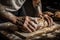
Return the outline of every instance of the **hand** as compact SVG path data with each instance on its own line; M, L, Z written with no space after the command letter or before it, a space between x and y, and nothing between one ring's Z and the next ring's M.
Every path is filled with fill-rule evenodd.
M27 32L33 32L37 30L37 19L35 18L26 16L24 19L25 19L25 22L23 24L23 20L17 23L21 25L19 27L22 31Z
M26 16L25 21L23 27L22 31L23 30L26 32L33 32L37 30L37 20L36 22L37 19L32 18L34 17L30 17Z
M53 14L50 14L50 12L45 12L45 14L41 14L40 17L42 19L47 21L48 22L48 26L52 26L54 24L53 19L49 16ZM48 14L49 14L49 15L48 16Z
M46 14L44 14L44 18L47 20L48 24L48 26L52 26L54 24L53 19Z

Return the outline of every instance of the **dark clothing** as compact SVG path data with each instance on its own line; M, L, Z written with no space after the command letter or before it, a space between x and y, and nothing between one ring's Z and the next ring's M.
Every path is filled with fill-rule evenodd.
M16 11L20 9L26 0L0 0L0 4L4 6L5 6L5 10L10 11Z
M25 15L25 13L27 14L28 16L35 15L36 12L32 4L32 0L27 0L27 1L26 0L0 0L0 3L1 5L4 6L6 11L13 12L13 14L16 14L16 15L20 13L21 14L21 11L20 11L21 9L23 10L24 14ZM25 7L23 8L23 6ZM24 9L26 9L24 10ZM19 13L18 12L19 11ZM20 9L20 10L19 10ZM26 12L25 12L26 11ZM23 14L22 15L23 15Z

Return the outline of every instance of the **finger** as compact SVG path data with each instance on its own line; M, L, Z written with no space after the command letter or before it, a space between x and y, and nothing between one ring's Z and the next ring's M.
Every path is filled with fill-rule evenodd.
M36 31L36 29L29 24L28 23L28 27L33 31Z
M43 15L38 16L42 19L44 18Z
M33 31L35 31L34 27L31 26L27 20L25 21L28 26L28 28L29 28ZM29 21L30 21L30 20L29 19Z
M33 32L28 28L27 24L24 24L24 28L27 29L28 32Z
M33 21L29 21L29 24L36 29L37 29L37 23L36 25Z
M47 15L44 15L44 17L47 21L48 22L48 26L52 26L50 24L50 20Z
M31 20L30 19L29 17L26 17L25 23L29 26L27 26L31 31L35 31L34 27L33 27L27 22Z
M48 19L49 17L51 24L50 22L51 26L52 26L54 22L53 22L52 18L48 16Z
M30 21L30 17L26 16L25 20L28 21Z
M24 26L25 30L26 28L28 32L32 32L32 31L28 26L28 21L25 21Z
M52 26L53 25L53 21L51 17L47 16L44 18L46 18L49 24L49 26Z

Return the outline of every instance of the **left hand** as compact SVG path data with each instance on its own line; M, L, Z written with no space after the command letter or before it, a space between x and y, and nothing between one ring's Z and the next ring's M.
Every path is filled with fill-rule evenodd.
M38 17L42 18L42 19L47 21L48 22L48 26L52 26L54 23L52 18L49 16L53 15L46 12L45 14L40 14L40 16Z
M52 18L46 14L44 14L44 18L47 20L48 24L48 26L52 26L54 23Z

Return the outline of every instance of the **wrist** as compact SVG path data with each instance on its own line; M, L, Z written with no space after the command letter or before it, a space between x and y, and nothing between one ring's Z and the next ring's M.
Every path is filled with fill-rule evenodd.
M10 21L15 24L17 20L17 17L12 17L11 16Z

